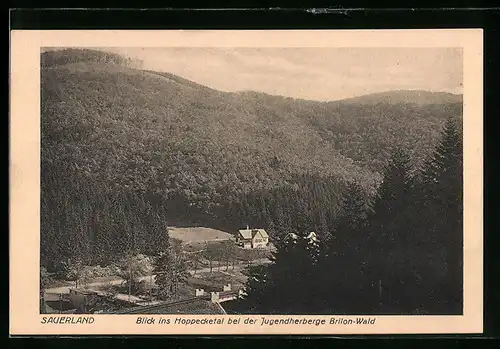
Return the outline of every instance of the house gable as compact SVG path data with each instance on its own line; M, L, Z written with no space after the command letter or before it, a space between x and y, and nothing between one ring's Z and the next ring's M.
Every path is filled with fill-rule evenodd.
M240 245L249 247L253 248L259 246L259 247L266 246L269 241L269 237L267 233L264 229L243 229L238 231L237 240Z
M264 229L257 229L253 231L253 234L252 241L258 243L267 243L268 241L268 236Z
M265 240L266 238L266 236L259 231L258 231L253 235L253 239L254 241L257 240Z

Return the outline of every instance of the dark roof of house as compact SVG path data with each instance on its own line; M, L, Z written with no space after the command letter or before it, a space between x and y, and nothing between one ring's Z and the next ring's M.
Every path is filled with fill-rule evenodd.
M197 298L192 298L180 301L168 303L167 302L149 306L136 307L116 312L116 314L210 314L217 315L224 314L221 308L216 303L212 303L209 299L199 297Z

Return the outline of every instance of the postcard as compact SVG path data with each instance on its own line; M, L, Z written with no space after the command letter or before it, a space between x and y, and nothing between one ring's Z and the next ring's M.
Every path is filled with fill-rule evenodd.
M483 31L478 29L432 29L424 30L288 30L284 31L136 30L12 30L11 34L10 102L10 335L219 334L249 335L300 334L306 335L482 333L483 321Z

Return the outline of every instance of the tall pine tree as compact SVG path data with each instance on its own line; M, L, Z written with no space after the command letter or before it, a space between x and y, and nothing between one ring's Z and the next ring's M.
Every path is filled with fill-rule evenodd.
M367 234L367 245L370 257L368 263L371 278L370 283L378 296L379 304L379 312L384 313L401 312L406 292L400 286L405 282L404 274L408 271L407 252L412 246L407 245L406 238L411 227L408 223L415 213L410 211L412 180L410 175L411 169L408 153L400 149L395 149L390 159L386 165L382 183L379 188L369 218L369 224L366 230Z
M172 269L174 265L174 258L172 254L170 242L168 233L167 231L165 238L159 241L157 246L156 253L154 258L153 269L152 273L155 275L155 282L157 286L158 290L158 298L163 300L168 298L173 292L173 286Z
M461 313L463 305L463 156L462 135L458 128L457 120L451 118L446 121L441 134L441 139L432 155L423 168L421 179L421 194L419 200L419 208L424 219L420 220L418 227L420 235L427 242L428 254L428 260L435 262L428 268L442 271L442 276L433 287L437 290L433 292L435 296L434 302L436 311L442 312Z
M331 223L334 227L333 232L326 242L327 248L327 257L322 267L323 289L323 297L333 313L350 313L366 310L357 308L369 299L368 295L359 294L365 287L363 280L367 278L366 271L367 257L371 255L367 249L366 218L369 206L366 195L362 187L357 182L349 182L346 186L341 202L341 213L335 221Z

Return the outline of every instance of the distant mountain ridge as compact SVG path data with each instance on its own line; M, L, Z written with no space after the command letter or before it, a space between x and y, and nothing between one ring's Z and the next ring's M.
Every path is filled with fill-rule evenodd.
M156 71L144 69L143 71L148 73L155 74L169 79L183 85L195 88L206 89L223 93L231 93L237 95L258 97L259 96L268 96L290 100L297 100L324 103L338 103L375 104L381 103L394 104L402 103L405 104L415 104L419 105L434 104L463 103L463 94L454 94L446 92L434 92L423 90L391 90L335 100L325 101L318 101L287 96L273 95L262 92L250 90L246 90L234 92L223 92L165 71ZM80 62L88 62L86 63L98 62L111 63L137 69L143 63L137 60L128 59L118 54L88 49L61 49L45 51L41 53L41 62L43 67L56 66Z
M389 91L369 94L345 99L338 101L344 103L365 104L376 104L381 103L394 104L398 104L402 103L422 105L435 104L463 103L463 98L462 94L455 94L444 92L433 92L422 90L392 90L394 91Z

